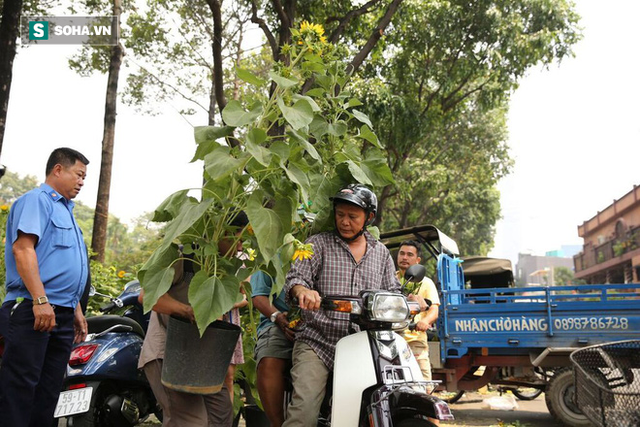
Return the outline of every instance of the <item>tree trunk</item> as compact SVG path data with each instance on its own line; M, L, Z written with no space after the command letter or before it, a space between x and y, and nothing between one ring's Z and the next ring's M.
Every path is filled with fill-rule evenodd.
M111 57L108 77L105 108L101 164L92 238L93 259L104 262L109 210L110 189L115 130L118 82L123 53L123 49L119 41L111 50ZM114 15L118 17L118 25L121 12L121 0L114 0Z
M1 154L6 125L6 121L12 78L12 69L16 51L16 42L19 32L20 17L23 4L23 0L5 0L3 5L2 16L2 20L0 24L0 154Z

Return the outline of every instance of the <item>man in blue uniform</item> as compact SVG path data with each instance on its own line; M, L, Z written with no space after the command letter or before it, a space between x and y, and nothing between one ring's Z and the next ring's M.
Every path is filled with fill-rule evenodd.
M73 342L84 341L88 329L79 302L86 284L89 267L86 248L81 231L73 215L74 201L84 183L88 161L81 153L69 148L58 148L52 152L47 163L45 183L22 196L13 204L7 222L5 255L6 271L6 299L0 310L0 331L6 340L0 375L0 425L13 427L48 426L52 424L54 412Z

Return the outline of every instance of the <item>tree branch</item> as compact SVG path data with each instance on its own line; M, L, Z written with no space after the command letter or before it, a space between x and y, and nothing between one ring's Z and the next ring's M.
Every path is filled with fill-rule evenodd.
M362 6L360 8L349 11L344 17L340 18L335 17L327 19L326 23L328 23L334 20L338 20L339 24L337 28L332 32L329 38L330 43L336 44L338 40L351 20L356 17L360 16L369 12L371 7L372 7L381 0L370 0Z
M222 51L222 34L223 30L221 4L219 0L207 0L213 16L214 28L214 36L212 41L212 45L214 68L212 79L213 90L212 97L214 96L221 116L222 112L227 103L224 91L224 81ZM215 124L212 105L210 104L209 115L209 124ZM235 146L233 140L231 145Z
M162 88L167 87L187 101L191 102L201 108L205 112L209 111L205 107L195 99L188 96L183 93L177 88L169 83L162 80L146 68L138 63L132 58L127 59L137 66L153 79L157 81Z
M379 22L377 26L362 49L353 59L347 68L347 73L355 73L362 64L373 48L377 43L384 33L384 32L398 8L400 4L404 0L393 0L389 5L386 12Z
M251 3L252 16L251 17L251 22L257 24L262 30L266 37L272 52L273 61L277 61L279 53L279 48L276 40L272 33L268 27L264 19L258 17L258 9L257 0L252 0Z

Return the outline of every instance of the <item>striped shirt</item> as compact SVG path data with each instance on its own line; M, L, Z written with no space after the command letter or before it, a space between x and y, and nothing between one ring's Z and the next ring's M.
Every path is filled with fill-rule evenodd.
M287 275L285 290L288 300L292 289L296 284L318 291L321 297L330 296L357 296L360 291L367 289L382 289L399 292L400 284L396 276L393 260L387 248L366 231L364 235L367 241L366 252L359 262L356 262L347 244L331 231L311 236L306 243L312 243L314 254L310 259L296 261ZM296 333L296 339L309 345L328 368L332 370L336 343L340 339L348 334L349 323L347 313L326 312L322 309L317 311L302 310L303 329Z

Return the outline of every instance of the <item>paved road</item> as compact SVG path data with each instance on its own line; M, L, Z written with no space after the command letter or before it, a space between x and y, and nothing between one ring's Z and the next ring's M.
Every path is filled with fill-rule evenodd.
M555 420L548 412L544 399L544 394L532 401L524 401L516 400L518 404L519 408L513 411L506 411L482 409L482 400L495 394L488 395L484 395L473 393L466 393L457 403L450 405L453 414L456 420L452 422L444 422L440 425L451 427L455 426L476 427L501 426L507 427L511 426L518 427L562 427L563 425Z

